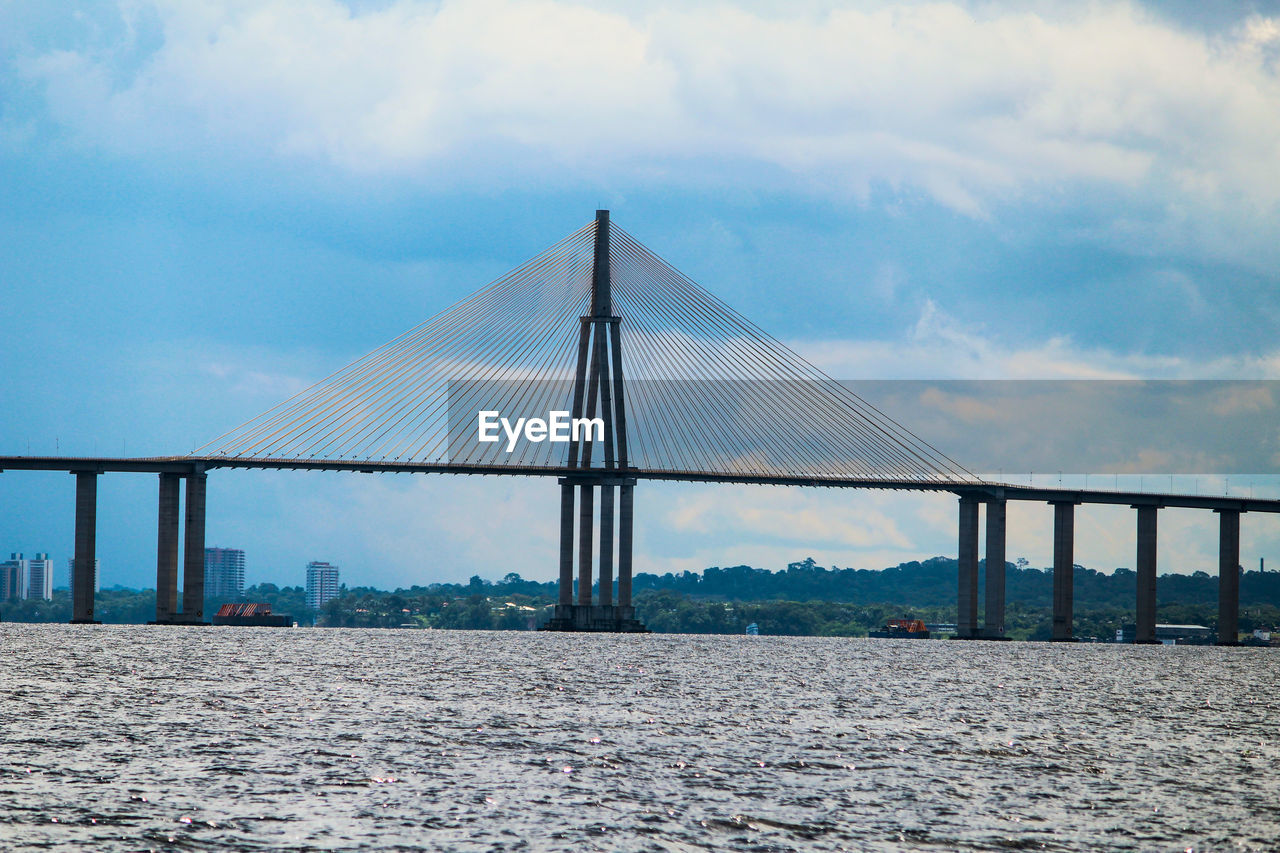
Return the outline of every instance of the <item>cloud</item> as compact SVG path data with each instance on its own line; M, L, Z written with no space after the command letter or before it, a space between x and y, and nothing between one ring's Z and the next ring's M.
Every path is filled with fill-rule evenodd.
M789 487L742 490L732 496L723 493L699 490L679 494L666 511L667 522L675 533L707 534L713 531L740 541L745 538L763 541L783 541L798 547L865 549L875 547L909 548L911 543L894 520L879 507L863 508L857 513L832 513L830 493Z
M473 574L494 580L513 570L528 578L551 579L557 572L559 491L552 479L405 475L320 474L313 471L214 471L218 491L210 503L209 535L223 542L235 542L252 556L250 581L300 575L307 560L324 559L340 565L347 585L407 586L437 582L466 582Z
M211 504L210 536L247 548L254 557L253 579L299 576L307 559L328 559L343 566L344 582L388 587L440 581L464 582L473 574L496 580L509 571L546 582L557 577L558 533L558 490L552 480L485 477L358 475L218 471L216 500ZM743 564L775 570L810 556L825 566L877 569L938 555L953 555L956 547L956 498L946 493L786 489L775 487L642 483L636 493L635 572L666 573ZM1135 519L1130 508L1084 505L1077 515L1076 562L1101 570L1133 565ZM1216 517L1204 511L1170 510L1161 513L1159 571L1216 571ZM1052 508L1046 504L1012 502L1008 514L1008 559L1026 556L1037 568L1052 565ZM1280 530L1270 516L1250 514L1243 526L1243 560L1250 565L1280 544ZM679 520L691 510L702 513L706 526L682 527ZM1196 486L1208 494L1222 486L1204 477ZM274 528L263 529L263 513L281 520ZM796 517L804 518L804 530L788 527ZM1232 493L1247 494L1252 486L1235 485ZM1273 490L1280 480L1269 478Z
M264 370L239 359L228 360L225 353L222 358L206 363L199 369L232 396L274 401L288 399L309 387L307 380L295 375Z
M136 37L31 53L20 64L27 78L43 85L52 117L85 143L128 154L219 150L317 164L360 175L409 175L428 182L501 183L514 173L526 178L643 176L652 181L768 184L776 180L865 198L877 187L922 193L965 215L981 217L1006 199L1048 193L1067 182L1157 192L1186 217L1201 203L1271 212L1280 200L1280 91L1276 21L1253 16L1220 34L1199 34L1162 22L1135 5L972 6L957 2L885 4L818 10L802 5L761 6L633 4L593 7L551 0L403 3L357 13L332 0L192 3L122 3L129 34L153 17L161 34L157 48L140 56Z
M1140 352L1123 353L1100 347L1082 347L1068 335L1054 336L1037 343L1016 342L979 325L962 323L932 300L926 300L916 322L896 338L875 340L795 340L787 344L828 375L838 379L1226 379L1280 379L1280 350L1200 359L1179 355L1150 355Z
M231 205L237 225L263 239L236 243L214 233L199 256L164 235L155 254L196 258L177 268L97 245L120 239L97 218L68 233L35 218L18 230L6 267L31 317L47 306L48 271L22 272L41 233L57 234L58 261L110 260L68 272L66 294L115 346L137 347L121 315L164 329L198 316L208 328L245 328L239 342L156 343L108 383L98 381L119 358L85 356L87 327L27 350L67 361L59 374L33 356L9 364L13 435L68 450L70 424L84 452L96 451L99 433L129 436L128 452L184 450L270 405L373 344L433 309L493 261L456 269L346 264L306 240L283 251L278 238L323 209L340 211L307 233L345 248L348 231L391 234L397 260L422 251L418 241L497 198L539 205L568 186L648 198L688 251L763 293L751 315L768 315L795 269L767 278L750 266L788 244L765 233L784 214L791 233L812 240L830 211L855 211L856 224L834 231L826 290L848 287L849 265L867 261L873 299L895 329L875 340L801 339L793 347L837 378L977 378L1280 377L1280 351L1258 346L1273 310L1280 175L1280 37L1275 19L1251 16L1204 33L1168 23L1134 4L875 3L833 9L815 4L580 4L542 0L379 4L358 12L331 0L186 3L130 1L111 14L59 15L56 39L0 27L0 152L40 204L66 204L98 189L111 216L161 185L181 201L154 216L180 218L208 202L200 180L283 197L278 222ZM281 493L240 491L241 474L219 473L218 535L284 567L326 554L368 583L520 573L554 577L556 489L550 483L451 478L366 478L280 473ZM637 566L652 572L741 562L778 568L810 554L826 564L877 567L955 550L953 498L731 487L678 488L648 484L638 493ZM707 234L669 211L707 187L734 193L751 225L727 217ZM1131 560L1132 514L1118 509L1097 538L1079 535L1080 561L1101 567ZM1096 254L1053 279L1051 267L1080 247L1101 244L1159 269L1128 284ZM1186 554L1213 570L1213 532L1199 515L1185 537L1162 526L1162 554ZM424 199L411 224L370 214L387 184ZM1256 280L1182 262L1205 248L1262 271ZM1026 556L1047 565L1051 537L1043 513L1027 520ZM979 254L1000 240L1015 255L1001 293ZM159 319L138 298L140 273L158 269L152 290L179 294ZM1014 287L1054 316L1040 325L1011 317ZM1114 322L1117 300L1138 305L1107 347L1082 342ZM344 295L341 323L309 307L330 292ZM66 499L62 490L18 519L31 526ZM777 191L841 204L770 205ZM155 543L137 523L136 563L146 565ZM1053 287L1081 295L1076 316L1051 299ZM296 345L243 350L243 342L289 335ZM985 324L956 318L975 292ZM1221 399L1222 410L1246 412L1265 400ZM456 230L432 244L467 255ZM374 281L377 297L357 293L342 281ZM1183 354L1199 340L1215 347L1205 360ZM808 318L814 284L795 283ZM918 217L918 198L946 208ZM919 304L909 323L889 309ZM154 167L160 177L132 186L140 171ZM970 279L937 260L952 254ZM810 263L815 243L803 243L796 256ZM1149 355L1164 339L1179 354ZM971 292L944 292L941 277ZM49 155L36 169L20 158ZM870 227L894 219L903 231Z
M971 397L947 392L935 387L928 387L921 396L922 404L950 418L956 419L968 426L997 424L1004 416L999 406Z
M880 568L941 553L954 548L954 497L945 493L905 493L880 491L647 483L636 490L636 572L700 571L708 566L748 565L776 570L810 556L826 566Z
M1235 388L1227 387L1214 397L1212 409L1216 415L1224 416L1265 412L1269 413L1276 408L1275 396L1269 387Z

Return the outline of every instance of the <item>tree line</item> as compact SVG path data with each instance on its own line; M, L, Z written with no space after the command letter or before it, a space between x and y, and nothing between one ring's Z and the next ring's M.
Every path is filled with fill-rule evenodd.
M918 618L931 623L956 621L956 559L938 557L878 571L823 567L808 558L776 572L747 566L712 567L698 573L637 574L634 580L636 615L653 631L687 633L743 633L754 622L762 634L864 636L891 618ZM306 606L305 589L264 583L247 588L242 600L265 602L304 626L523 630L545 622L557 597L556 583L526 580L514 571L493 582L474 575L467 584L441 583L385 591L370 587L341 588L339 596L315 610ZM1076 636L1109 640L1122 623L1135 621L1136 573L1124 568L1107 574L1078 565L1074 571ZM1006 564L1006 633L1017 639L1049 639L1051 626L1052 573L1019 562ZM1158 619L1162 622L1215 626L1218 578L1201 571L1189 575L1163 575L1158 582ZM1245 572L1241 580L1241 630L1280 626L1280 572ZM155 619L155 591L112 588L96 593L95 617L106 623L140 623ZM65 622L71 615L69 591L59 588L51 601L32 600L0 603L0 620L31 622ZM205 601L207 619L223 601ZM980 563L980 590L986 567Z

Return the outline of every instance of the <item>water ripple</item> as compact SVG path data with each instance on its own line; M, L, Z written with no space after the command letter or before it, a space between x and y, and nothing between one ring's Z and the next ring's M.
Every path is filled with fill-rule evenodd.
M0 678L0 843L4 850L518 850L1039 850L1280 849L1280 711L1271 650L878 641L816 638L538 635L515 633L0 625L6 663Z

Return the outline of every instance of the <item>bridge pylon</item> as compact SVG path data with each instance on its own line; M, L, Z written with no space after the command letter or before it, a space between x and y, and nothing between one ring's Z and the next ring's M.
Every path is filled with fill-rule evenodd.
M621 318L612 311L609 210L596 210L590 313L579 318L578 354L573 389L572 417L603 420L603 441L578 441L575 434L569 443L567 466L582 473L560 478L561 498L560 551L558 603L544 630L634 633L648 630L636 619L631 599L634 477L628 477L625 388L620 329ZM593 600L592 562L595 555L595 496L599 492L598 596ZM577 494L577 593L574 597L574 528L575 490ZM617 510L617 555L618 597L614 604L615 506ZM603 467L591 467L594 444L602 444Z

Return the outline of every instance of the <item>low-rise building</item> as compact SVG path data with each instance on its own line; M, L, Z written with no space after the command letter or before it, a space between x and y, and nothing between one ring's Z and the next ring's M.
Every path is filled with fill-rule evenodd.
M1159 624L1155 625L1155 639L1162 644L1171 645L1212 645L1216 639L1213 631L1210 627L1198 625ZM1117 632L1116 642L1133 643L1136 637L1136 623L1126 623Z

